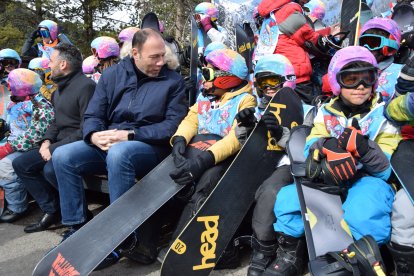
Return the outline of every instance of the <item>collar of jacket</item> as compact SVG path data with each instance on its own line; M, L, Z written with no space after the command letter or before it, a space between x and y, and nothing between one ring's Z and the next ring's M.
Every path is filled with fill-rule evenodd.
M350 107L345 104L340 97L336 97L331 100L330 102L325 105L325 109L333 114L343 117L348 118L353 117L356 115L360 115L360 117L362 117L371 111L381 100L377 93L374 93L374 97L369 101L366 102L360 106L356 107Z
M56 83L58 86L59 91L62 91L69 83L74 77L82 73L79 71L74 71L64 76L58 77L52 79L54 83Z
M121 61L123 64L129 75L135 76L137 80L137 83L140 82L157 79L161 79L166 77L166 70L168 70L166 63L162 68L158 76L156 77L150 77L146 75L135 66L133 58L126 57ZM140 76L144 77L139 79L138 77L142 77ZM139 72L139 73L136 72L140 71Z

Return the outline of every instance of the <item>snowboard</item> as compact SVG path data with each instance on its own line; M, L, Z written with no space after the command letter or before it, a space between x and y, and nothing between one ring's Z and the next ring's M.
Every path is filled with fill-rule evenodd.
M146 28L150 28L159 32L160 32L159 23L158 18L156 14L152 12L148 12L143 18L141 24L141 29Z
M307 126L299 126L292 131L288 144L288 154L291 161L291 169L295 182L298 193L304 225L305 234L309 258L309 269L312 275L318 275L311 272L319 266L316 262L316 257L321 256L332 251L339 251L345 248L354 241L347 225L343 219L342 202L339 195L327 193L318 189L314 188L314 184L305 178L306 159L304 156L304 148L307 136L309 135L311 128Z
M190 48L191 46L190 61L190 77L197 85L196 84L196 89L193 91L189 91L189 106L192 106L195 102L197 97L198 85L198 62L199 58L198 51L198 29L194 18L191 18L191 43Z
M357 45L360 24L359 24L361 12L361 7L362 5L361 0L343 0L341 10L341 21L340 26L341 32L349 32L348 36L344 41L342 46L344 47L348 46Z
M413 204L414 204L414 176L412 175L412 171L414 167L414 162L413 158L414 150L414 140L405 140L399 143L397 150L393 154L391 160L391 164L393 171L399 180Z
M359 24L359 30L360 31L365 23L374 17L373 13L370 7L364 2L362 2L361 5L361 12ZM360 36L359 32L358 31L357 35L358 37Z
M87 275L113 250L144 222L170 199L178 193L184 186L176 185L169 175L175 168L173 157L169 156L143 178L129 190L71 236L54 248L38 263L33 272L33 276L56 275ZM187 147L185 155L188 157L198 155L200 151L209 148L205 145L212 145L218 139L216 135L199 135L194 137Z
M283 149L276 145L272 145L265 122L259 121L246 142L211 193L197 212L184 228L169 249L162 265L161 276L180 275L207 275L211 272L245 216L254 200L255 192L260 185L274 170L278 160L285 154ZM303 108L300 100L291 88L282 88L272 99L265 111L274 113L282 125L290 128L303 122Z
M246 64L248 68L249 73L252 73L253 69L252 63L252 59L254 47L254 34L252 29L251 28L249 23L244 23L241 25L236 23L235 25L236 35L236 44L237 52L243 56L245 58Z

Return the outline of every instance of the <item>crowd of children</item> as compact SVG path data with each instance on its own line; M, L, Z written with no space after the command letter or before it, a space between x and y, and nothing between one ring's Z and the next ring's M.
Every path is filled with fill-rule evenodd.
M201 39L204 32L212 43L198 42L198 79L184 82L175 75L180 66L175 43L168 38L164 49L154 47L160 52L148 57L149 62L143 64L141 51L135 45L145 45L147 38L158 39L153 33L130 26L119 33L118 40L105 36L95 38L91 43L92 55L83 60L82 72L97 84L101 95L94 95L91 101L100 105L86 110L89 124L77 123L80 130L88 127L94 115L91 110L113 110L108 114L99 114L99 129L85 136L83 146L99 148L99 155L109 159L108 150L121 140L124 144L131 141L147 143L156 149L169 145L176 168L169 174L175 183L189 187L179 203L182 213L177 219L175 238L216 185L235 155L242 147L258 120L264 120L271 140L284 150L291 130L280 125L274 113L262 114L272 97L283 87L288 87L302 99L305 124L311 128L305 147L307 178L340 188L344 191L343 216L355 241L369 234L379 246L387 246L394 260L397 275L414 275L414 205L401 185L390 184L391 170L390 159L401 141L413 138L414 104L414 59L412 55L401 63L396 57L402 43L402 36L398 24L390 18L372 18L363 25L358 36L358 46L331 47L332 36L339 32L338 25L326 27L321 23L326 12L323 1L262 0L254 14L257 29L254 72L248 72L246 60L229 46L228 30L218 25L218 11L214 4L205 2L196 5L194 15ZM55 61L54 48L71 43L54 21L44 19L30 35L22 49L22 56L32 57L27 69L19 68L22 62L18 53L11 49L0 50L1 91L4 96L10 93L10 101L0 105L0 139L0 186L5 192L6 209L0 216L0 222L12 222L25 216L28 206L27 190L24 181L29 181L15 160L25 152L34 150L47 153L42 159L58 164L58 187L50 188L54 203L53 214L62 209L64 223L69 221L68 199L72 196L62 184L69 178L64 176L70 161L62 158L63 147L55 153L44 148L46 131L55 119L54 95L67 85L50 71L58 72L61 65ZM290 162L287 153L275 166L275 170L260 186L256 193L251 222L252 232L252 253L247 275L301 275L306 257L306 245L298 195L290 169ZM151 113L142 119L142 110L133 112L132 102L141 101L156 105L147 95L158 92L145 90L147 81L164 81L167 75L174 79L175 96L167 96L162 105L175 115ZM143 263L152 263L158 255L156 244L147 241L135 247L141 236L133 234L126 240L129 250L118 249L111 253L98 268L104 268L117 262L121 255ZM193 138L205 134L216 135L219 139L194 157L185 157L184 152ZM184 87L197 95L196 103L190 107L185 118L182 111ZM60 219L60 214L25 229L27 233L45 230ZM171 136L158 139L157 134L144 128L167 122ZM123 138L93 138L93 133L113 133L117 131L128 131ZM128 74L136 74L138 81L130 83L119 76L125 65ZM121 82L113 85L119 95L105 94L109 88L103 81ZM77 230L91 217L84 209L82 222ZM59 197L65 206L60 208L57 191L66 193ZM136 95L126 91L136 85ZM171 107L167 101L174 101L177 107ZM253 73L253 84L249 79L249 73ZM108 80L109 75L120 79ZM33 45L39 37L41 42Z

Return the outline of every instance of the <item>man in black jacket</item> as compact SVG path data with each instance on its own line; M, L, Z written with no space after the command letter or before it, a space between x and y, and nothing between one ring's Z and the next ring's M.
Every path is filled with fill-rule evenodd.
M40 148L34 149L23 154L13 161L13 167L16 173L25 186L28 191L38 203L44 214L40 221L35 224L27 226L24 231L28 233L33 232L42 231L46 229L54 223L60 220L59 198L56 190L57 182L52 162L51 157L56 148L69 143L82 139L82 131L83 115L92 96L95 89L95 83L82 73L82 57L80 52L75 46L68 44L62 44L55 47L50 60L51 76L53 80L58 86L58 90L52 94L52 101L55 111L55 120L49 128L40 144Z

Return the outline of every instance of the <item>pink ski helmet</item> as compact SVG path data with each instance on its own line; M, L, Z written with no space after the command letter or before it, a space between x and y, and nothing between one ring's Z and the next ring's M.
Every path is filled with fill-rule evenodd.
M359 46L348 46L336 52L332 58L329 65L328 70L328 80L332 90L333 94L337 96L340 94L341 87L337 81L336 76L342 69L344 67L348 64L352 62L361 61L367 62L371 64L376 68L378 67L377 61L371 52L367 48ZM374 91L378 86L378 79L374 86Z
M310 1L303 6L306 7L309 9L309 14L314 17L322 21L325 16L326 8L325 9L325 4L320 0L312 0Z
M82 64L82 70L84 74L90 74L94 73L95 67L99 64L99 60L94 56L92 55L86 58L85 58Z
M202 2L195 7L195 13L200 14L206 15L210 16L213 21L217 20L218 16L218 10L214 4L207 2Z
M44 28L48 30L49 31L51 40L54 41L57 39L58 35L58 27L57 23L51 20L44 20L39 23L38 28Z
M209 53L206 57L206 61L215 67L221 70L229 73L241 79L246 79L248 75L248 69L245 60L241 55L234 51L230 49L218 49Z
M128 27L124 29L119 33L118 37L121 42L132 41L133 37L136 32L140 30L140 28L136 27Z
M10 87L11 94L14 96L24 96L33 95L38 93L42 85L42 81L37 73L28 69L21 68L13 70L9 73L8 78L8 83Z
M39 58L34 58L29 62L28 69L34 70L39 69L45 70L49 68L49 64L50 60L48 58L44 57L37 57Z
M104 36L100 36L102 37L95 38L91 43L92 52L100 59L102 59L110 57L118 57L120 52L119 46L115 39L111 37Z

